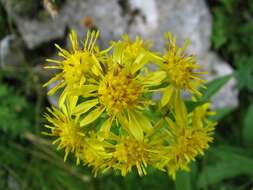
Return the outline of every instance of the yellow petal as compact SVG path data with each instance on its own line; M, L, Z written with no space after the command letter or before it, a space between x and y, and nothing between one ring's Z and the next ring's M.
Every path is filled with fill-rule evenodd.
M114 46L113 57L113 61L116 63L121 63L123 57L124 45L121 43L116 43Z
M158 64L162 64L164 60L163 59L161 56L157 55L154 53L149 53L149 55L150 61L151 61Z
M73 95L78 96L82 96L80 95L84 96L88 95L93 92L97 90L98 90L98 86L96 85L83 85L82 87L78 87L78 88L71 89L71 92L69 92Z
M63 74L58 74L52 78L47 82L42 86L45 87L54 82L61 79L62 75Z
M67 87L65 88L64 89L59 98L58 103L58 104L61 109L64 105L67 95L69 91Z
M89 124L96 120L102 113L105 109L105 107L99 107L95 109L88 114L85 118L80 121L80 126L84 126Z
M61 61L52 59L46 59L47 63L48 62L54 63L61 64Z
M77 35L76 31L72 30L71 31L71 32L69 36L73 51L75 51L79 49L78 40L77 39Z
M68 99L68 101L71 113L72 113L76 106L78 100L78 96L69 96Z
M133 111L133 115L134 114L136 118L138 118L139 125L140 125L144 132L148 133L152 133L153 129L152 125L148 118L146 116L139 112L135 111Z
M60 66L45 66L44 69L62 69L62 67Z
M170 86L166 88L161 92L163 92L163 96L162 96L160 104L161 104L161 107L163 107L168 104L171 99L172 96L174 92L174 90L172 86Z
M143 140L144 137L142 127L140 123L139 118L137 118L133 112L129 111L128 114L129 120L129 124L128 128L129 130L132 134L137 140Z
M150 86L159 85L162 81L162 80L166 78L166 72L162 71L158 71L154 72L150 72L146 77L143 77L142 82L142 84L146 86Z
M175 107L175 115L177 123L179 123L181 125L186 126L187 124L187 110L185 105L181 97L180 92L178 89L176 92L174 107Z
M103 139L108 137L109 135L112 123L112 118L108 118L102 125L99 132L101 137L103 138Z
M59 83L49 90L47 94L50 96L52 95L61 88L65 86L65 82L63 81Z
M84 102L83 102L76 106L73 112L75 114L81 114L85 113L98 104L99 100L98 102L98 99L91 99L93 100L88 100Z
M60 56L65 57L70 57L71 55L68 51L62 48L57 44L55 44L56 48L62 53L59 53Z
M146 52L144 52L140 54L136 59L132 65L131 63L131 73L133 74L140 70L142 67L143 69L143 66L149 62L149 57L148 57Z

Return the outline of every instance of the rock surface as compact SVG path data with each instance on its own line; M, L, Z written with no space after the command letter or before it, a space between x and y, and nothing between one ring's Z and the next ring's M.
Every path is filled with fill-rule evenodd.
M213 105L212 105L214 109L228 107L234 107L238 106L239 102L238 101L238 91L236 88L236 84L237 84L236 80L233 76L229 81L217 94L212 97L213 103ZM233 73L233 68L228 64L220 59L215 53L211 52L206 55L206 57L201 61L203 62L205 67L209 72L209 74L205 77L209 81L221 76L227 75Z
M38 46L42 43L47 42L53 39L64 37L67 28L75 28L81 36L84 36L84 32L88 29L90 22L101 30L102 45L106 45L111 39L119 39L121 34L127 33L131 36L140 35L145 38L154 39L154 49L163 50L163 33L169 31L173 33L177 38L180 45L188 37L191 41L189 48L189 53L193 53L198 55L199 61L210 73L207 79L212 79L224 74L232 73L233 69L226 63L220 60L215 54L210 52L210 37L212 29L212 18L204 0L144 0L128 0L74 0L76 1L66 0L64 4L55 18L44 21L40 21L33 19L23 18L14 14L9 4L9 0L0 0L4 5L9 15L13 17L24 40L29 48L33 48ZM238 103L237 99L238 93L234 88L236 82L234 78L214 97L215 103L214 107L232 106L236 106Z
M24 60L24 55L22 49L22 45L23 47L22 41L16 35L12 34L4 37L0 42L0 67L5 68L13 68L19 66Z

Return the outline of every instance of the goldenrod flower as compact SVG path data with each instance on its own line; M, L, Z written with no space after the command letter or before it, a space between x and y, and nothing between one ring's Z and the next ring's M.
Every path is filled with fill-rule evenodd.
M142 112L142 110L153 102L144 96L146 92L150 92L150 87L159 85L166 75L163 71L151 72L146 72L141 70L145 64L149 62L148 54L144 53L140 54L133 62L126 63L123 55L117 51L118 46L116 44L113 54L113 58L108 60L101 68L105 68L97 80L90 80L90 83L80 88L75 95L86 97L90 98L77 106L75 112L78 114L87 114L81 121L81 126L85 126L95 121L104 111L107 115L108 119L101 128L107 133L110 131L110 126L115 119L122 125L126 125L130 133L138 139L143 139L143 132L148 132L152 130L151 124L149 120ZM92 109L89 113L88 111Z
M64 88L59 101L61 107L68 93L71 89L85 84L88 75L93 72L96 72L97 68L95 67L100 67L98 58L101 57L101 53L96 46L96 41L99 35L99 32L88 32L84 43L82 49L80 46L78 40L77 34L75 31L71 31L70 36L69 36L72 47L70 51L65 50L58 45L55 45L59 51L58 55L64 59L62 60L56 60L48 59L45 61L51 62L56 65L44 67L47 69L56 69L61 71L55 75L51 80L44 84L45 87L54 82L57 82L57 85L52 88L48 93L48 95L53 95L59 88Z
M110 168L108 164L111 161L112 157L112 153L108 151L108 145L109 147L113 146L107 143L103 141L98 140L98 139L94 133L90 136L90 137L85 139L85 141L84 145L80 151L79 154L81 160L83 161L84 165L86 165L93 168L92 169L95 176L96 176L98 172L103 172Z
M189 55L185 52L189 44L188 39L181 48L176 43L176 38L170 33L165 33L166 40L166 51L163 57L154 56L157 62L160 66L167 74L167 81L169 82L169 86L163 89L163 97L161 103L162 107L168 104L175 91L179 91L183 90L196 95L200 96L199 88L205 81L199 76L206 73L199 71L201 66L197 63L196 55Z
M185 114L183 115L175 115L175 122L168 118L167 119L169 126L168 132L170 137L168 138L169 144L161 162L160 163L160 167L168 169L168 173L174 180L176 176L176 171L180 169L181 170L189 171L188 164L195 159L196 155L203 155L205 150L208 149L209 145L213 140L212 133L213 135L214 127L217 124L208 120L207 115L208 117L207 110L208 104L205 104L197 108L190 114L186 114L185 109L182 101L181 105L181 109L179 105L176 114ZM189 119L186 118L189 117Z
M120 171L121 175L124 176L128 173L132 171L132 167L133 168L137 169L139 175L142 176L147 174L146 167L151 166L154 162L158 160L159 155L160 151L160 144L151 140L146 136L141 140L137 140L134 136L125 134L127 135L125 135L120 137L113 135L114 137L111 139L114 140L116 144L114 146L112 153L112 159L110 165L115 171Z
M59 55L64 59L60 60L47 60L56 64L45 68L61 70L54 77L45 84L45 87L53 82L59 83L47 93L51 95L63 87L58 104L59 108L48 109L46 118L50 124L44 125L51 130L47 135L57 137L53 144L58 144L58 149L65 149L64 161L71 152L77 157L77 164L81 162L85 165L92 167L95 176L111 169L125 176L135 168L140 176L147 175L147 167L154 167L166 172L175 179L177 170L189 170L189 163L199 155L203 155L205 151L213 140L212 134L216 123L207 118L215 113L209 110L210 102L198 106L189 114L181 95L182 91L189 91L192 95L192 99L197 102L196 95L200 95L199 87L203 86L204 81L199 76L204 73L199 71L200 67L197 63L195 56L186 54L187 42L182 47L178 47L175 39L170 33L166 33L167 43L167 50L165 55L161 56L151 51L149 45L138 36L133 42L126 34L121 41L111 43L110 47L100 52L96 44L99 32L88 32L82 48L79 45L76 32L72 31L69 37L73 48L69 51L65 50L56 45L59 50ZM159 105L150 98L151 92L162 90L164 94ZM154 63L161 65L153 73L144 65ZM155 118L148 118L149 114L155 114ZM155 113L150 113L151 109Z
M127 34L126 34L122 36L122 41L114 42L113 40L113 46L117 46L117 51L118 51L120 55L121 53L124 54L124 62L130 62L136 59L141 53L146 52L150 49L151 45L151 42L149 41L144 41L138 36L136 37L134 41L133 42Z
M81 130L79 123L79 118L77 117L73 119L70 111L70 107L68 106L63 106L62 110L60 110L54 107L51 109L48 108L48 112L45 116L47 120L50 124L45 125L45 127L49 128L51 130L49 133L45 132L43 133L50 136L56 137L56 140L53 141L53 144L58 144L57 150L64 149L65 149L65 152L64 161L66 160L70 152L74 153L77 157L77 163L79 163L79 158L78 153L82 147L84 142L84 134Z

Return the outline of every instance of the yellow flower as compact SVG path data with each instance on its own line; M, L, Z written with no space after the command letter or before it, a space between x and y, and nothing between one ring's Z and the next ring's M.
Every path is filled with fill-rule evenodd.
M107 150L109 145L106 142L98 140L98 137L94 133L90 135L90 137L85 139L85 141L84 145L80 151L79 154L81 160L83 161L84 165L86 165L93 168L92 169L94 174L96 177L98 172L103 172L109 169L108 163L109 163L112 157L112 153L111 153Z
M207 115L207 104L202 105L194 110L193 113L187 114L186 109L182 100L178 100L179 104L177 106L175 113L175 122L168 118L167 119L169 126L168 132L169 134L168 140L170 144L169 144L161 162L159 167L168 169L168 174L175 180L177 170L182 170L189 171L188 164L195 159L198 154L203 155L205 150L208 149L209 145L213 140L212 134L214 130L214 126L217 124L208 120Z
M132 171L132 168L136 168L138 172L139 175L142 176L147 174L146 168L151 165L158 159L160 150L160 146L161 145L156 142L152 142L149 138L145 138L141 140L138 140L131 135L123 135L125 136L117 137L119 136L114 136L113 140L117 141L112 152L112 154L111 167L116 171L120 171L122 176L124 176L128 173Z
M182 47L178 47L175 38L167 32L167 51L165 55L161 56L151 51L147 43L138 37L133 41L126 35L119 42L113 42L111 46L103 51L99 51L96 42L99 32L88 33L82 48L78 44L76 32L72 31L69 37L73 48L69 51L65 50L56 45L59 50L59 55L64 59L60 60L47 60L56 64L45 68L52 69L59 69L59 73L45 84L45 87L53 82L59 83L49 91L49 96L62 88L58 104L59 108L54 107L48 110L46 117L49 124L45 125L51 131L45 134L57 138L52 142L58 145L58 149L65 149L64 161L71 152L77 159L77 164L81 163L92 168L95 176L110 169L119 172L123 177L136 168L140 176L147 175L147 167L154 167L166 172L175 179L177 170L189 170L189 163L199 155L203 155L205 151L213 140L212 136L216 123L211 121L208 117L216 113L209 110L210 103L196 106L189 114L181 95L182 91L187 91L191 93L192 99L198 103L199 87L203 87L204 80L200 79L200 67L197 63L195 56L186 54L187 42ZM154 91L163 91L163 96L159 105L150 97ZM145 66L150 63L156 63L160 66L153 73ZM147 117L154 113L154 117Z
M185 51L189 44L189 40L185 41L183 47L179 47L176 43L176 38L170 33L166 33L166 51L165 55L161 58L158 56L153 55L156 61L160 66L167 74L167 81L169 82L169 86L163 89L163 97L161 101L161 105L162 107L168 104L175 91L179 91L183 90L196 95L200 96L199 87L201 87L205 81L199 75L207 73L199 71L201 66L197 63L196 56L194 55L188 55Z
M141 53L149 50L151 46L151 42L147 41L143 41L139 36L136 36L135 41L132 41L128 35L126 34L122 36L122 41L114 42L113 41L113 46L117 46L119 52L124 54L124 62L127 62L135 60Z
M48 93L48 95L51 95L61 88L65 88L61 95L59 102L60 106L61 107L68 93L71 89L81 85L85 84L88 76L92 71L96 73L97 68L95 67L100 67L98 58L101 57L101 53L96 46L96 41L99 35L99 32L92 32L88 31L85 42L83 43L83 47L81 48L78 42L77 32L71 30L70 36L70 40L72 47L70 51L63 49L56 44L55 46L57 47L59 51L58 55L64 59L58 60L47 59L46 61L51 62L56 65L47 66L44 68L49 69L56 69L61 71L55 75L51 80L44 84L45 87L54 82L58 82Z
M70 107L68 106L63 106L62 110L60 110L54 107L51 109L48 108L48 114L44 114L49 124L46 124L45 127L50 129L51 130L49 133L45 132L43 133L50 136L56 137L56 140L53 141L53 144L58 144L57 150L64 149L65 149L65 152L64 161L66 160L70 152L74 153L77 157L77 163L79 163L79 158L78 153L82 147L84 143L84 134L81 130L79 123L79 118L77 117L73 119L70 111Z
M127 130L138 139L143 139L143 132L150 132L152 128L150 121L142 112L146 107L152 103L152 101L146 98L145 94L151 90L149 88L160 84L165 77L165 73L163 71L151 72L146 72L141 70L144 65L149 62L148 56L146 53L142 53L132 62L124 63L124 56L117 51L118 46L116 45L112 55L112 59L110 59L103 65L100 67L105 68L97 79L92 81L88 84L83 86L79 89L75 90L77 93L73 95L87 97L90 99L79 104L76 108L75 113L80 114L87 114L81 121L81 126L85 126L91 123L101 116L102 113L106 113L108 118L102 126L101 129L107 135L110 130L110 126L115 119L122 125L127 126Z
M128 136L129 137L124 137L120 140L119 144L116 145L116 149L113 155L116 161L114 167L116 169L117 169L121 170L121 175L124 176L129 172L131 171L134 165L137 169L140 176L148 174L146 172L146 170L147 164L150 158L149 157L148 150L149 148L147 144L142 140L137 140Z

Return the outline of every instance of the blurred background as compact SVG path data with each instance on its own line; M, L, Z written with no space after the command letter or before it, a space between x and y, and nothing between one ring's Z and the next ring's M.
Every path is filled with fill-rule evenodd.
M88 190L166 190L253 190L253 61L253 0L101 0L0 0L0 190ZM82 40L87 30L96 28L102 32L98 43L104 49L111 40L118 40L123 33L127 33L133 38L137 35L154 40L153 49L163 51L163 33L169 31L176 35L180 45L188 37L191 41L189 52L197 54L199 62L210 73L205 76L208 81L224 75L230 74L234 76L213 98L213 107L220 114L216 115L220 121L215 134L215 141L204 157L191 164L191 173L179 172L175 183L164 173L150 169L147 176L141 178L134 172L124 178L109 172L93 179L90 169L84 166L75 166L73 157L64 164L63 159L63 152L57 152L48 139L42 135L44 121L43 116L46 107L58 101L56 96L48 98L46 94L47 90L41 85L54 74L43 70L46 58L53 58L58 57L53 44L57 43L64 47L68 47L68 34L70 29L75 29Z

